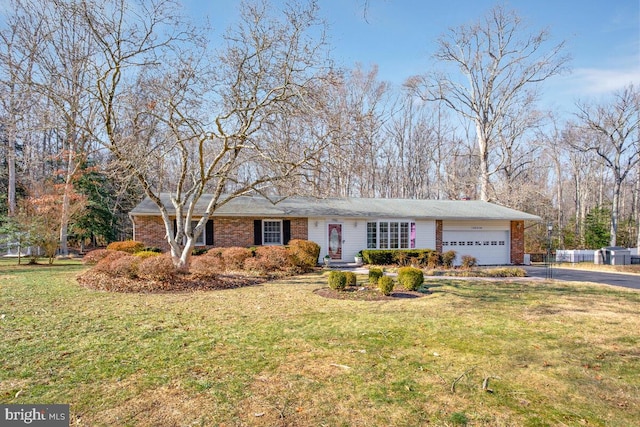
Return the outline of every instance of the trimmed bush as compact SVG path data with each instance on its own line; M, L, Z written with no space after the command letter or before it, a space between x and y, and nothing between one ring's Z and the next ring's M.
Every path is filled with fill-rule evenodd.
M362 251L363 260L365 264L376 265L407 265L414 259L418 259L423 263L427 263L428 254L434 250L430 249L391 249L387 250L375 249L368 249Z
M320 252L320 246L314 242L306 240L294 239L289 242L288 246L293 262L295 266L307 271L313 268L317 265Z
M237 247L229 247L221 250L221 255L225 265L228 270L241 270L244 268L244 264L245 260L253 256L253 254L251 250L247 248Z
M403 267L398 270L398 283L405 289L410 291L414 291L418 290L420 286L424 283L424 275L422 270L412 267Z
M219 274L223 273L225 270L225 264L220 251L213 251L213 250L202 256L194 257L192 260L190 271L194 274L204 277L212 278Z
M139 258L144 259L155 256L159 256L162 254L154 251L142 250L144 251L137 252L133 255Z
M330 288L335 290L342 291L346 288L347 278L344 272L338 271L330 271L328 279L328 284Z
M109 250L105 249L98 249L87 253L82 259L82 263L89 265L95 265L104 258L114 251Z
M452 250L443 253L441 257L442 259L442 263L445 268L452 268L456 257L456 252Z
M378 283L378 287L381 293L386 296L390 295L393 291L394 287L394 282L392 278L388 276L383 276L379 278Z
M95 264L92 270L96 272L112 275L112 263L118 259L127 256L127 253L119 251L111 250L107 250L107 254Z
M349 286L356 286L357 284L357 277L355 273L351 272L344 272L344 273L346 277L346 285Z
M138 266L138 275L142 278L150 280L155 280L165 282L170 281L175 279L177 271L170 256L168 255L162 255L164 256L150 257L142 260Z
M110 267L111 268L109 274L115 277L123 277L131 279L134 279L138 277L138 267L141 260L137 257L133 255L125 254L125 255L111 262Z
M280 271L291 271L294 267L289 250L282 246L261 246L256 248L255 253L255 257L246 259L244 262L244 269L251 270L261 274L265 274Z
M461 259L461 264L462 268L470 269L471 268L477 266L477 260L475 257L468 255L463 255Z
M137 252L141 251L145 249L145 245L141 242L136 241L132 240L127 240L125 241L113 242L108 245L107 248L109 250L119 251L128 253L133 254Z
M373 285L377 284L380 277L383 277L383 272L381 269L375 268L371 268L370 267L368 276L369 280L369 283Z

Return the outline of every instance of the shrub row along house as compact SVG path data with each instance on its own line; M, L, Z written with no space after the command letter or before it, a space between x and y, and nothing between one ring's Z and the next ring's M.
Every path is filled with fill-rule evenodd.
M358 252L365 249L434 249L440 252L452 250L458 254L457 263L464 254L475 257L480 265L522 264L524 260L524 221L541 221L540 217L487 202L477 201L347 198L318 199L307 197L290 197L275 203L261 196L240 196L218 209L211 217L196 245L204 247L246 247L262 245L285 245L291 239L301 239L313 241L321 247L320 257L327 255L334 261L352 262ZM148 197L130 212L135 239L168 251L165 229L157 207ZM204 195L199 201L193 219L198 220L211 196ZM170 213L173 209L168 194L162 194L161 198Z

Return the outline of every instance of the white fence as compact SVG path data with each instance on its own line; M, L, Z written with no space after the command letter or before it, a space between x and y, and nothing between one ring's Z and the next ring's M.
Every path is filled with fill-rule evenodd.
M556 250L555 258L555 262L561 262L574 263L587 262L594 263L595 259L595 253L598 250ZM638 256L638 248L629 248L631 256Z
M565 262L574 263L587 262L594 263L594 254L595 250L556 250L555 258L555 262Z

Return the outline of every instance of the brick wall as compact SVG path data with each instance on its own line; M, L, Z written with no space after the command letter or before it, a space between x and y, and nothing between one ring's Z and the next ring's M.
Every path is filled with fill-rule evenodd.
M443 247L442 243L443 239L443 221L441 220L436 220L436 248L435 250L440 253L442 253Z
M149 247L156 247L166 251L170 250L166 238L166 231L161 217L157 216L133 216L134 230L134 240L142 242Z
M248 247L254 245L254 220L262 218L238 217L217 218L217 217L213 219L214 223L214 247L229 247L233 246ZM135 240L143 242L147 246L151 246L160 248L165 251L169 251L169 246L165 238L166 232L161 218L156 216L134 216L135 232ZM291 218L291 239L308 239L308 222L306 218ZM269 218L272 219L281 219L279 218Z
M510 232L511 237L510 248L511 253L510 254L511 263L516 265L520 265L524 263L524 221L511 221Z

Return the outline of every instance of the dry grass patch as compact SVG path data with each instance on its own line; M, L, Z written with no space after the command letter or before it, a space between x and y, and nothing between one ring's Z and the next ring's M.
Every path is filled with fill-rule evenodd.
M431 293L421 298L384 301L337 300L318 296L313 291L326 287L326 277L316 273L248 287L186 293L136 294L100 292L80 287L73 279L84 267L18 268L0 262L0 311L3 339L0 343L0 403L70 403L75 426L119 425L143 426L160 425L293 426L337 425L442 425L506 426L581 425L633 426L640 416L640 291L549 281L494 282L443 278L425 283Z

